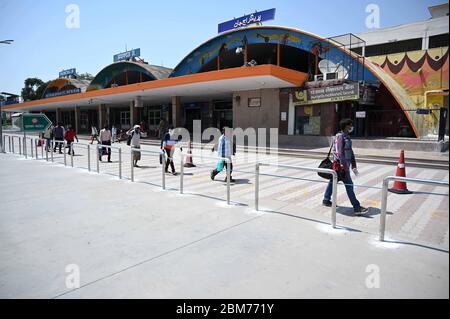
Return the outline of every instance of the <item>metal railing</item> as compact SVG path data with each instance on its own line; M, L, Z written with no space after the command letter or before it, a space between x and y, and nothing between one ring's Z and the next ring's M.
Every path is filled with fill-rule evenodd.
M449 187L449 182L445 182L432 180L419 179L402 177L394 176L388 176L383 179L382 193L381 196L381 205L379 239L380 241L384 241L385 235L386 220L387 202L388 186L390 181L408 182L413 183Z
M91 169L91 157L90 144L86 144L77 142L72 142L71 145L70 153L71 155L71 167L74 167L73 160L74 146L86 148L87 150L88 166L88 170L90 173Z
M96 147L96 167L98 175L100 172L100 164L99 166L100 158L99 154L100 156L99 150L105 148L109 148L112 156L112 151L113 149L117 149L118 150L119 164L119 178L122 179L122 150L121 148L117 146L105 145L101 144L97 144Z
M61 147L64 158L64 166L67 166L67 154L65 150L66 150L67 146L67 142L64 140L60 140L52 139L51 150L51 162L54 162L54 149L58 148L60 144L62 145Z
M165 190L165 172L166 156L163 152L157 151L153 151L143 150L139 148L134 148L132 147L130 152L131 156L131 181L134 182L134 153L137 152L141 153L141 155L144 154L156 155L161 156L162 162L162 189Z
M204 156L202 154L201 158L211 159L218 160L222 160L228 163L226 173L227 171L227 203L229 206L230 202L230 187L231 163L231 159L222 157ZM181 158L180 179L180 194L183 194L184 188L184 159L187 157L193 157L193 155L191 154L181 154Z
M333 179L332 190L332 206L331 223L333 228L337 227L336 226L336 214L337 192L337 174L334 170L330 169L318 168L312 167L296 166L277 164L265 163L257 162L255 166L255 210L258 211L259 209L259 184L260 166L287 168L288 169L303 170L315 172L326 173L331 174ZM271 176L271 174L263 174L266 175Z

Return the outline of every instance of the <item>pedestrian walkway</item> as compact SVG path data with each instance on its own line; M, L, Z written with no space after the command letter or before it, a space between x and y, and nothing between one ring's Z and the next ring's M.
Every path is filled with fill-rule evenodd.
M377 242L375 233L365 230L376 226L376 210L369 219L346 216L346 207L338 216L338 224L346 226L332 230L329 224L329 210L315 205L323 190L317 183L287 179L261 178L261 212L252 209L252 165L240 167L244 172L234 174L237 182L232 188L233 205L229 206L224 202L225 183L208 180L208 167L201 167L187 171L184 196L177 193L177 177L167 176L168 191L160 189L157 158L149 159L135 183L118 179L111 164L103 163L100 170L111 174L98 174L84 169L6 154L0 154L0 285L0 297L7 298L308 298L448 298L448 223L443 201L435 202L428 198L411 204L401 197L401 203L390 199L396 213L388 217L388 225L399 228L393 217L399 215L404 236L428 234L432 237L439 231L447 239L427 238L435 243L444 242L441 248L412 242ZM80 272L80 289L66 288L67 265L76 265ZM377 175L389 173L386 167L361 167L361 174L374 183ZM292 177L308 177L306 172L291 172L269 168L265 171ZM358 195L370 197L376 191L363 188ZM378 284L371 279L372 269L376 269L380 275ZM427 222L423 214L428 208L436 212ZM85 156L80 151L75 166L82 166ZM419 208L422 214L407 213L412 207ZM421 232L414 232L414 225L420 225ZM348 206L343 196L339 206ZM412 175L425 175L419 170ZM291 165L295 160L285 160ZM439 177L435 171L431 177Z

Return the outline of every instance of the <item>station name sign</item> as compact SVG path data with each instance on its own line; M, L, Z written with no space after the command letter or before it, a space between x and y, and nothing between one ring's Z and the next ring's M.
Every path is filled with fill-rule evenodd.
M295 105L313 104L322 103L334 102L348 100L357 100L360 98L359 87L359 83L353 83L349 84L345 84L336 86L323 87L319 88L313 88L305 90L295 92L293 101Z
M235 29L248 26L249 25L259 23L261 22L275 19L275 14L276 8L266 10L264 11L258 12L235 19L222 23L218 25L218 34L226 31Z
M59 71L59 75L60 79L62 77L66 77L72 75L76 75L76 70L75 68L71 68L71 69L64 70L60 72Z
M65 90L63 91L53 92L45 94L44 98L47 98L60 96L72 94L81 93L81 89L79 88L74 88L76 89Z
M124 60L128 60L135 57L139 57L140 55L140 48L136 49L135 49L121 53L114 55L113 60L114 58L114 62L122 61Z

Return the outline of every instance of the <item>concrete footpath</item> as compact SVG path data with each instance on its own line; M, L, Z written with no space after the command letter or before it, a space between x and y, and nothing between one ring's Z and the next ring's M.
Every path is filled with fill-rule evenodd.
M284 213L279 206L258 213L246 205L227 205L222 201L193 194L179 195L176 190L163 191L158 186L121 180L114 176L90 173L85 170L34 160L27 160L11 154L0 154L0 298L449 298L449 250L405 242L378 242L374 234L355 228L332 229L327 222L301 216L312 216L314 211L299 204L296 212ZM81 287L77 288L66 285L74 266L79 270Z

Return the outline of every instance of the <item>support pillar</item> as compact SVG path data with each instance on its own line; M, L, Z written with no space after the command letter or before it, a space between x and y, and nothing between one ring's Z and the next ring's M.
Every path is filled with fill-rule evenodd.
M101 104L98 107L98 129L101 130L106 123L106 110L105 105Z
M55 125L57 125L57 123L61 122L62 117L61 116L61 111L58 107L56 110L56 121Z
M181 127L182 123L182 110L181 106L180 97L172 97L172 123L174 126L175 127Z
M79 133L80 125L80 107L76 106L78 107L75 107L75 131L77 135Z
M137 123L138 118L137 117L138 114L137 109L134 104L134 100L130 101L130 124L132 128L135 125L139 125L139 123Z

